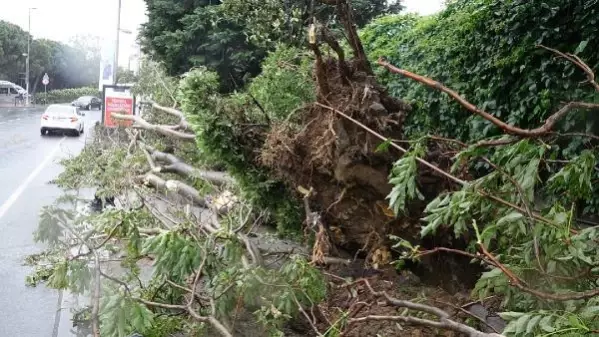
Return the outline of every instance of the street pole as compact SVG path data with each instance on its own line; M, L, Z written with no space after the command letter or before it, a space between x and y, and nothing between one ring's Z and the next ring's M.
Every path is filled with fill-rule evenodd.
M28 15L28 23L27 44L27 48L26 69L26 90L27 94L26 99L26 105L28 106L30 101L29 92L29 85L30 79L29 81L30 65L30 47L31 25L31 10L36 8L29 8Z
M115 56L113 70L113 84L117 85L117 71L118 67L119 47L120 30L121 12L121 5L122 0L118 0L118 4L117 25L117 30L116 41Z

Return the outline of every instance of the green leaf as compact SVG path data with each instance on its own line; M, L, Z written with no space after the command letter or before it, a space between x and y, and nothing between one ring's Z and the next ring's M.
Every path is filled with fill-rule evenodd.
M499 226L503 224L510 223L512 223L521 219L524 217L522 214L516 211L515 211L508 214L501 218L497 221L497 225Z
M528 323L526 328L526 332L527 334L531 334L533 332L536 327L538 323L543 317L542 315L537 315L533 317L532 317Z
M574 54L578 54L584 51L586 47L587 46L589 41L588 40L584 40L580 42L574 53Z
M554 316L550 315L543 317L539 323L539 325L543 331L547 332L551 332L555 331L555 329L551 324L554 319Z
M490 271L486 272L485 272L482 274L479 280L489 279L498 277L504 274L503 273L500 268L495 268Z
M568 320L571 325L572 326L582 330L588 330L588 329L580 320L577 316L573 315L569 315L568 318Z
M599 305L595 305L597 306L591 306L584 308L580 314L581 316L582 317L586 319L590 319L599 317Z
M498 314L502 319L507 320L513 320L521 317L526 313L520 312L502 312Z
M375 150L376 153L383 152L389 151L388 150L388 149L393 140L390 139L386 139L383 143L379 144Z
M518 319L516 322L516 329L515 333L518 334L520 334L526 331L527 325L530 319L531 315L527 314L518 318Z

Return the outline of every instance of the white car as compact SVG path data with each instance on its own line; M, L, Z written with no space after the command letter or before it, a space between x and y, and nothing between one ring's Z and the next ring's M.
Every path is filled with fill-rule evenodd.
M83 118L84 114L76 107L65 105L54 104L47 107L47 108L41 117L41 124L40 131L42 136L46 135L49 132L57 131L58 132L69 132L76 136L78 136L84 132L84 123Z

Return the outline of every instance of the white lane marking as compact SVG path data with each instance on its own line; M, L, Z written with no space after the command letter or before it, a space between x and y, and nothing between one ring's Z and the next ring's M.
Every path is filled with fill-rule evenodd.
M48 155L30 174L0 207L0 219L2 218L17 200L27 187L36 177L49 163L53 159L57 152L61 149L61 145L66 137L63 137L55 147Z

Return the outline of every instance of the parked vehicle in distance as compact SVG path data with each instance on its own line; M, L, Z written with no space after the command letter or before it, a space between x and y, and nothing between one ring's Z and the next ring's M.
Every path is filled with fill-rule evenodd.
M77 99L70 104L73 106L75 106L85 110L91 110L95 107L99 108L100 110L102 106L102 102L99 98L92 96L82 96Z
M43 136L50 132L63 132L72 134L78 136L84 132L84 123L83 119L84 113L80 111L78 107L66 105L53 104L47 107L47 108L41 117L40 130L42 136Z

